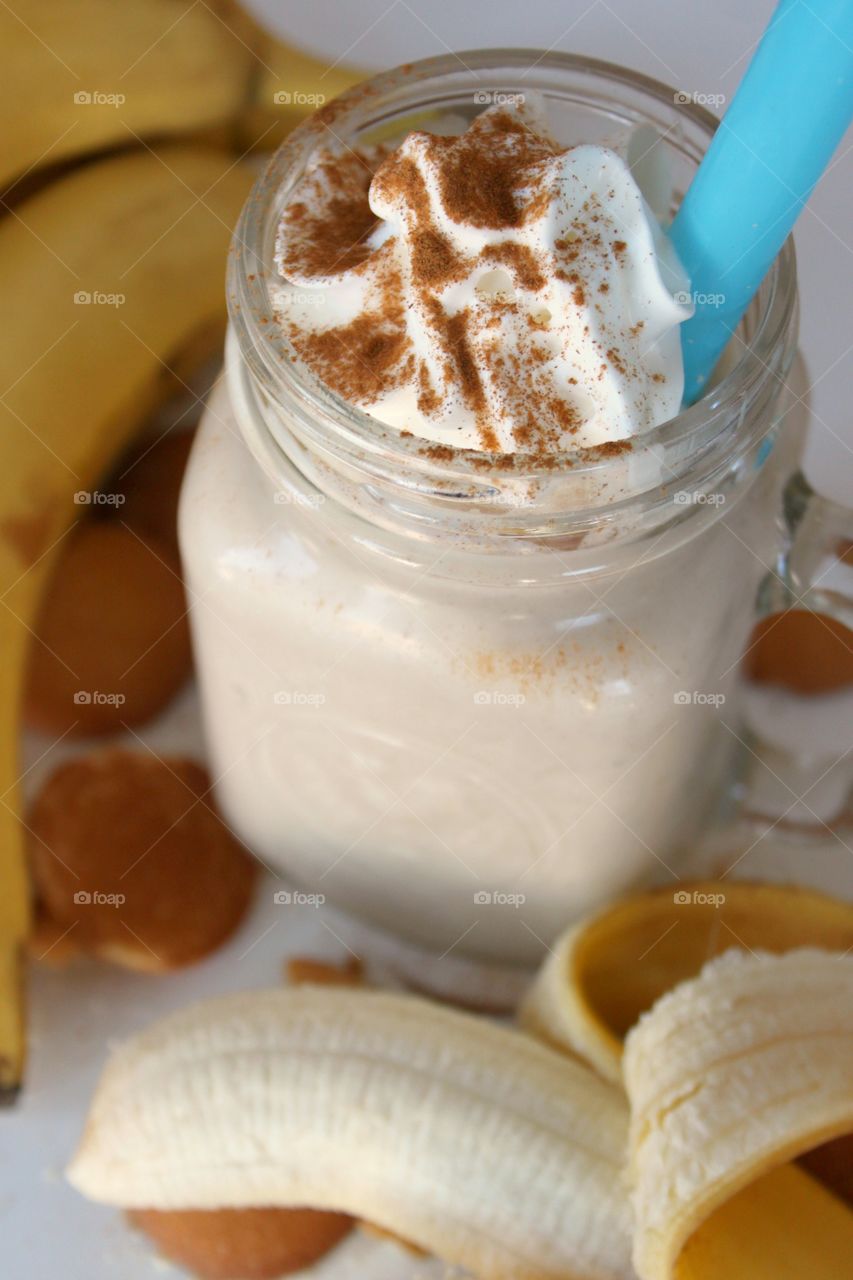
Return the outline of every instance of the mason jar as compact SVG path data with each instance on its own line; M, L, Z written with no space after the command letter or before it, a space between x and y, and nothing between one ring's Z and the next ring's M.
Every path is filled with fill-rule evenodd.
M797 303L793 247L783 248L733 341L723 373L702 401L619 449L569 451L544 470L534 458L449 449L429 457L418 440L386 427L321 384L296 357L272 312L273 242L282 208L317 148L350 148L402 138L412 127L459 133L495 94L542 94L559 141L605 143L641 125L655 165L671 172L674 212L714 130L715 119L665 85L603 62L555 53L488 51L432 59L379 77L343 96L290 136L256 185L236 229L229 268L230 325L224 374L208 406L187 474L181 508L181 536L203 708L217 798L227 819L251 849L302 888L432 952L509 965L531 965L572 918L634 885L677 876L680 860L720 799L739 740L736 700L738 663L755 617L757 590L783 549L782 490L796 467L799 448L786 382L795 347Z

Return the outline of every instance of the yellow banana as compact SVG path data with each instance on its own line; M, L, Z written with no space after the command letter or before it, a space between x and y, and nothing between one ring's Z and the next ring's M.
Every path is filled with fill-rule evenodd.
M0 223L0 293L7 322L0 352L0 651L0 1003L0 1091L13 1091L20 1079L24 1052L18 973L28 908L18 790L18 718L22 677L31 625L55 550L76 514L75 492L92 490L162 391L174 385L165 367L201 332L207 332L224 311L223 274L230 233L251 183L250 174L220 154L175 146L154 154L139 151L102 160L51 184Z
M3 138L0 189L32 167L41 166L98 149L133 144L138 136L161 136L200 128L235 118L246 97L255 62L245 28L226 9L219 13L207 4L183 4L169 0L37 0L0 6L0 39L4 53L3 75L0 79L0 130Z
M332 65L270 35L234 0L215 0L210 4L182 5L176 0L125 0L120 6L105 0L34 0L0 8L0 38L5 55L0 91L0 126L4 140L0 165L0 190L18 184L27 173L96 150L128 146L138 139L179 134L215 139L217 144L240 150L273 150L301 119L363 77L344 65Z
M237 141L242 150L273 151L300 121L364 77L362 73L342 64L333 65L275 39L261 36L255 43L257 61L248 105L241 118Z

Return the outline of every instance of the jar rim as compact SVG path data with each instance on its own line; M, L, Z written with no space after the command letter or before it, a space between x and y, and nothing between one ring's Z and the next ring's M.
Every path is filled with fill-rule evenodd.
M345 91L296 128L273 155L246 202L233 237L228 268L228 304L231 323L243 359L266 398L297 417L306 434L336 445L354 457L383 461L380 471L388 478L396 467L411 474L416 488L436 481L480 484L503 473L517 482L538 482L567 471L606 487L611 476L624 479L625 457L602 446L566 449L545 468L536 456L522 451L509 455L450 445L439 460L425 455L422 438L402 434L347 401L321 381L297 356L282 328L273 323L269 281L275 277L270 214L280 215L283 193L323 139L340 139L336 126L365 127L375 122L376 113L417 109L425 82L460 76L460 64L469 76L488 71L520 73L535 65L538 75L586 75L624 86L698 126L708 143L719 122L713 114L662 82L609 62L580 55L527 49L486 49L424 59L380 74ZM706 473L736 446L725 426L745 419L744 406L752 403L771 380L782 383L793 352L797 307L796 262L790 237L770 268L752 303L753 325L734 364L699 400L664 422L632 438L632 451L670 461L665 488L691 475L690 459L703 458ZM627 502L664 486L661 478L646 490L631 492Z

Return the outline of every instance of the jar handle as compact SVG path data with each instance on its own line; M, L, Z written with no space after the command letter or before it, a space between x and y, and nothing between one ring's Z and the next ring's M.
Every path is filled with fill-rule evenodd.
M759 591L758 610L760 617L787 609L802 608L831 617L853 631L853 508L819 496L801 471L797 470L790 478L783 493L783 515L787 536L777 569L766 576Z
M741 787L742 811L807 829L823 828L843 817L853 799L853 683L848 693L794 694L777 687L752 685L744 694L746 762ZM800 470L792 475L783 494L783 516L787 537L775 570L768 573L759 588L757 606L759 618L791 610L807 610L849 628L849 648L853 662L853 509L818 495Z

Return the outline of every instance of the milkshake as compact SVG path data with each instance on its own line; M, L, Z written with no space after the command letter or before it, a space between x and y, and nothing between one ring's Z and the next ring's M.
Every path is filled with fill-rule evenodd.
M739 656L753 619L755 593L776 552L775 509L797 445L779 426L779 385L793 350L795 296L790 262L778 264L751 314L728 372L703 404L683 414L679 323L691 313L690 291L656 215L667 158L676 187L690 174L709 126L700 111L666 108L683 125L671 154L640 108L663 133L665 90L559 54L543 58L528 90L515 92L523 63L481 54L477 66L508 91L485 107L462 75L439 60L370 82L293 136L258 187L237 230L230 284L232 319L225 371L201 430L182 497L181 533L204 710L219 804L246 844L302 887L428 949L512 964L531 964L573 917L638 882L677 877L680 857L718 797L738 728L734 700ZM601 82L610 75L611 107L602 110Z

